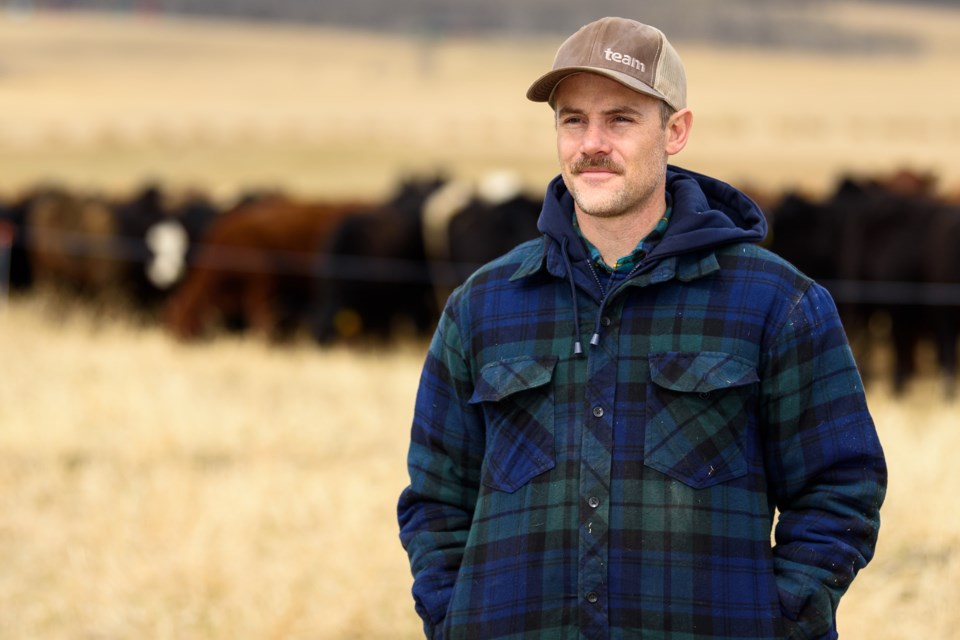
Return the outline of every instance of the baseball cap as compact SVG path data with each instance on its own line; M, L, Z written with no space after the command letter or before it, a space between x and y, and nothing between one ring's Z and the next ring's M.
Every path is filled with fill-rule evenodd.
M557 51L552 70L535 81L527 91L527 98L535 102L549 102L552 106L555 87L565 78L576 73L587 72L599 74L616 81L633 90L658 98L677 110L686 108L686 82L684 68L679 56L662 32L654 27L633 20L615 17L606 17L583 26L563 43Z

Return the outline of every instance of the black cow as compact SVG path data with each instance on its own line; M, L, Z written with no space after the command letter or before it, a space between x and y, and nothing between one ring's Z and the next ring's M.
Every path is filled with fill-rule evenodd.
M435 283L439 300L442 304L453 288L467 279L477 267L506 253L521 243L539 237L537 222L542 206L542 200L532 198L522 193L517 193L501 201L481 195L474 198L461 210L451 217L447 232L449 269L439 271L446 277L437 279Z
M948 397L953 398L957 392L958 362L958 344L960 340L960 206L945 203L934 208L935 219L930 229L927 256L927 276L930 283L928 295L936 303L931 310L938 362L944 374L945 389Z
M903 393L908 381L915 373L915 354L920 341L931 336L934 304L919 297L919 285L929 281L928 244L936 215L934 203L925 199L893 192L880 185L868 185L845 206L844 225L840 237L843 243L837 250L841 257L839 279L844 282L854 283L850 289L853 296L846 306L862 326L867 326L871 318L882 312L889 318L894 359L893 386L895 393Z
M837 280L839 272L839 254L837 250L837 235L840 227L842 212L835 210L830 204L814 200L800 193L790 192L769 212L770 230L767 241L770 248L816 281Z
M25 239L25 220L26 214L33 196L27 194L7 203L0 203L0 287L8 291L18 292L28 290L32 284L33 280L32 272Z
M505 253L521 242L537 237L536 222L543 203L520 194L519 182L508 174L497 172L476 183L440 179L407 183L398 196L387 206L344 221L319 268L326 277L320 280L318 299L322 301L317 314L314 335L320 343L365 334L383 339L395 335L398 323L406 323L415 335L423 335L432 330L449 293L481 265Z
M137 307L149 312L156 311L182 280L197 244L208 226L218 216L218 208L200 193L189 193L175 200L156 183L145 184L132 198L115 203L119 239L126 265L126 284L129 296Z
M339 339L355 340L361 337L388 339L403 326L409 326L414 334L424 334L430 329L436 315L424 245L422 211L425 202L446 180L441 177L403 180L397 192L385 205L360 212L341 221L328 243L320 247L315 269L316 277L312 315L312 334L319 343L324 344Z
M938 338L942 366L949 368L950 312L942 297L930 295L932 282L947 282L958 276L949 274L951 267L932 247L947 241L948 233L943 227L952 228L940 203L924 193L906 188L900 174L896 174L894 182L843 178L832 195L821 201L813 201L796 196L787 196L772 213L770 248L792 262L808 275L824 284L833 294L865 377L871 373L868 358L876 349L875 331L871 331L871 321L882 316L888 318L894 358L892 380L895 393L902 393L915 370L916 349L921 340Z

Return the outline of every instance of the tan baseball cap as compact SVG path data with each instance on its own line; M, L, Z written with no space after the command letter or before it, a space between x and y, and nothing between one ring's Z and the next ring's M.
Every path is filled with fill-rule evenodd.
M618 82L631 89L661 99L676 110L686 108L686 82L684 68L678 54L660 30L633 20L614 17L606 17L583 26L563 43L557 51L552 70L539 78L529 88L526 95L532 101L553 103L553 91L563 79L573 74L585 72L600 74Z

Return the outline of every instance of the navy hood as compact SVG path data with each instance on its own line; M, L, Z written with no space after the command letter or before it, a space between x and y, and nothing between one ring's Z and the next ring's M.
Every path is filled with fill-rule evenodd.
M736 243L758 243L765 238L767 226L760 208L743 193L722 181L676 167L667 166L666 188L672 208L671 218L664 236L630 275L636 275L648 271L663 259L698 252ZM576 289L594 290L595 274L591 275L586 247L573 225L574 201L560 175L548 185L537 228L549 239L556 243L555 251L547 250L547 269L561 277L564 272L571 289L575 334L574 355L583 355L580 337L580 322ZM601 284L598 294L599 306L590 345L599 344L604 307L614 291L627 281L622 281L610 291L604 291ZM556 258L550 261L549 253Z
M666 189L672 199L672 214L666 233L649 255L651 260L742 242L757 243L763 241L767 231L766 221L758 205L740 191L725 182L671 165L667 168ZM548 185L537 229L562 246L565 237L570 257L576 263L586 258L586 251L572 223L573 199L560 175Z

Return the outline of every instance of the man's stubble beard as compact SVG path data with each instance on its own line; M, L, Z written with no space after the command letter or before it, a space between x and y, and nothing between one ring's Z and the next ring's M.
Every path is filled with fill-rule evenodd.
M647 163L639 175L641 182L625 182L617 190L588 194L583 192L577 187L575 179L580 172L589 168L600 168L612 170L622 177L625 173L623 167L604 156L597 158L582 157L562 172L568 188L579 210L586 215L599 218L614 218L628 213L640 207L655 195L665 176L667 164L667 157L659 157Z

